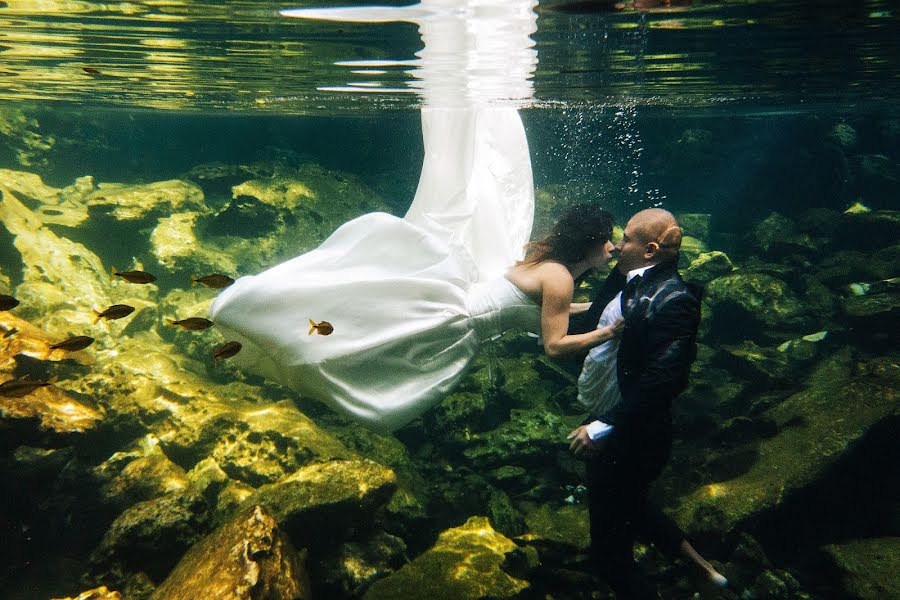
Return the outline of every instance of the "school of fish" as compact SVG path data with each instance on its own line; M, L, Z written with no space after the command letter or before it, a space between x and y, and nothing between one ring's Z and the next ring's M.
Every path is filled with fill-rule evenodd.
M27 375L0 383L0 397L18 398L26 396L38 389L52 385L58 380L56 376L46 380L32 379ZM88 348L96 339L85 335L75 335L48 346L48 353L58 352L74 352ZM208 275L191 277L192 286L198 284L215 289L222 289L234 283L234 279L220 272ZM94 324L102 319L109 320L121 319L130 315L135 311L135 307L125 304L114 304L101 311L95 310ZM133 284L147 284L157 280L153 274L140 270L118 271L114 266L111 271L111 275ZM190 331L202 331L212 326L213 322L203 317L191 317L179 320L166 319L168 324ZM236 355L241 349L241 343L234 341L228 341L212 350L213 361L218 362ZM20 300L10 295L0 293L0 311L9 311L20 305ZM316 322L310 319L310 334L317 330L320 335L328 335L333 332L333 327L326 321ZM5 333L4 338L15 335L18 331L13 329Z

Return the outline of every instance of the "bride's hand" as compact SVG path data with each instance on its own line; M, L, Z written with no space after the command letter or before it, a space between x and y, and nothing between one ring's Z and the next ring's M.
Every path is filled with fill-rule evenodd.
M624 318L619 318L613 323L607 326L599 328L605 341L620 336L624 327Z

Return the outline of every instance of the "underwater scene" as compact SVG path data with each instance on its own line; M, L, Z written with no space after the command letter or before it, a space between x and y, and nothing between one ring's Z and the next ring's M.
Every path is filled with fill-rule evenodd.
M0 428L0 598L7 600L593 599L900 600L900 347L900 8L891 1L658 0L423 0L417 4L248 0L3 0L0 5ZM563 248L580 234L585 240L574 255Z

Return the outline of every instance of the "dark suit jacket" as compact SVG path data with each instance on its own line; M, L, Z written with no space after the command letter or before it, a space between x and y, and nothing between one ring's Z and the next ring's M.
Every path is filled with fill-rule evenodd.
M678 274L675 261L657 265L647 270L635 285L625 285L625 276L615 269L593 296L593 304L589 311L570 320L570 333L581 333L595 328L605 306L619 291L623 291L622 308L625 324L617 356L617 376L623 402L603 415L590 415L614 426L609 444L629 446L647 442L654 437L668 439L671 428L671 402L687 387L689 369L696 355L696 334L699 326L701 289L685 283Z

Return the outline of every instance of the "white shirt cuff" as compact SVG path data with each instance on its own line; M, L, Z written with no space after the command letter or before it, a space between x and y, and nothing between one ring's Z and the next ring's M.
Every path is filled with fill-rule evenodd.
M586 431L591 440L595 441L603 438L610 434L614 428L610 425L599 420L595 420L586 426Z

